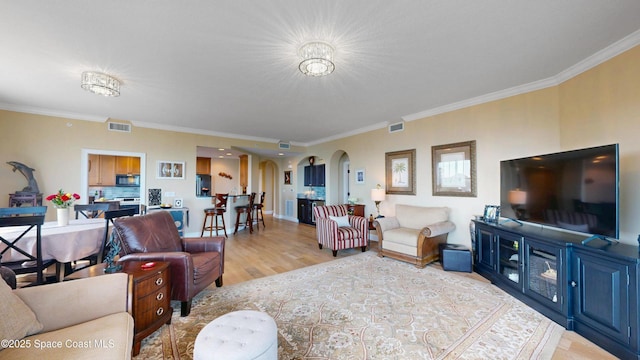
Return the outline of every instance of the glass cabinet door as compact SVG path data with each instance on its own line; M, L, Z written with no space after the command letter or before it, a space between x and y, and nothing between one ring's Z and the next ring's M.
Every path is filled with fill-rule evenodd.
M522 242L522 237L509 233L500 232L498 236L498 274L504 277L514 284L521 284L521 274L520 270L521 266L520 249Z
M562 249L554 247L528 239L525 248L525 254L527 261L526 274L527 280L525 284L525 293L542 301L553 307L560 309L562 308L562 293L558 286L562 275Z

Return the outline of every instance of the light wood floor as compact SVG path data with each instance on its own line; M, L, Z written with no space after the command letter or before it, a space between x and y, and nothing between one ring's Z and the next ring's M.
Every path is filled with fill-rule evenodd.
M326 249L320 250L316 240L315 227L283 220L274 219L269 215L265 216L266 230L261 227L252 234L245 230L235 235L230 235L226 242L224 285L228 285L284 272L312 265L334 260L331 250ZM572 331L565 332L552 358L556 360L573 359L615 359L617 358ZM338 252L338 259L360 253L361 249L351 249ZM483 281L487 280L474 273L467 275ZM377 242L373 242L370 251L376 251ZM428 266L438 267L440 264L432 264Z

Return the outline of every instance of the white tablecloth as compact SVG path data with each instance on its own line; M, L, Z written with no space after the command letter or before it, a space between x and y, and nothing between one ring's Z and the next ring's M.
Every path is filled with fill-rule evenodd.
M104 239L105 219L85 219L71 220L67 226L60 226L55 222L45 222L41 229L43 260L54 259L61 263L69 262L80 259L98 252ZM15 244L35 257L36 253L36 231L35 227ZM0 229L0 236L12 242L27 227L6 227ZM2 262L18 261L26 258L14 249L10 249L2 257ZM7 247L4 243L0 243L0 252Z

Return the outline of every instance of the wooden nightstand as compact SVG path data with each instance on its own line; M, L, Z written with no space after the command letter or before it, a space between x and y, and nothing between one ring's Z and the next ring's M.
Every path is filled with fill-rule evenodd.
M139 354L141 341L159 328L164 324L170 324L173 310L170 306L171 288L170 262L155 262L154 268L144 269L140 266L146 262L132 261L122 262L124 268L120 271L129 274L129 306L132 310L132 315L134 319L134 341L132 355L135 356ZM65 278L67 280L103 275L106 263L102 263L77 271Z

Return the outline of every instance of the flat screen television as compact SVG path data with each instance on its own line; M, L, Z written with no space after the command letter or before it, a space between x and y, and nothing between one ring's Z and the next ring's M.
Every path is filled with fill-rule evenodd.
M560 228L592 235L601 238L610 238L617 239L619 235L619 159L618 144L601 146L501 161L501 185L500 216L515 220Z

